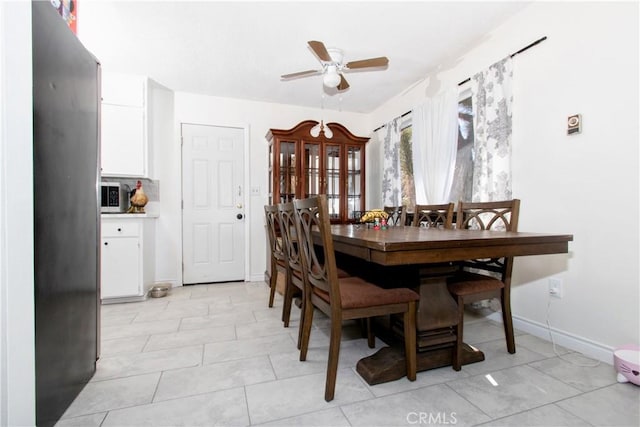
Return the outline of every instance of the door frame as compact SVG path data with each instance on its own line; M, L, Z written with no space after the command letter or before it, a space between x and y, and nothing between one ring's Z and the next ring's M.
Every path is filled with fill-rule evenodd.
M249 151L250 125L247 123L239 124L209 123L186 121L181 121L179 128L180 152L180 199L181 203L180 210L180 277L181 285L184 286L184 259L183 255L184 233L183 184L183 141L182 143L183 134L182 129L184 125L206 126L232 128L243 130L243 188L244 224L244 282L250 281L250 248L249 244L250 232L250 217L249 213L251 208L249 201L250 201L248 184L250 181L249 170L250 172Z

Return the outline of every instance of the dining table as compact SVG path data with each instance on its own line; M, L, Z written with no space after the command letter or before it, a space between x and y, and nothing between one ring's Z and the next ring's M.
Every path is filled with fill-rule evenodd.
M447 278L454 274L457 268L456 262L472 259L547 255L569 253L569 243L574 237L570 234L517 232L486 230L430 228L407 226L396 226L383 229L371 227L365 224L331 224L331 231L336 259L340 267L384 287L408 287L417 291L420 296L416 316L416 325L419 371L450 365L457 321L457 303L447 290ZM394 338L401 334L402 328L390 321L380 331L381 338L390 345L359 361L356 368L359 373L370 385L393 380L404 377L404 357L401 345L393 345ZM482 351L464 343L462 358L462 365L485 360ZM313 237L319 242L319 233Z

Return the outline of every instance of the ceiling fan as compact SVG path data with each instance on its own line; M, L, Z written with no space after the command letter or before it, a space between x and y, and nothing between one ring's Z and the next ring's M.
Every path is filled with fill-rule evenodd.
M340 91L348 89L349 85L342 73L346 71L377 67L385 67L388 63L388 57L379 57L343 63L343 50L335 48L326 48L322 41L309 41L308 44L320 61L322 66L321 70L310 70L282 75L281 79L285 80L323 74L323 82L326 87L335 88Z

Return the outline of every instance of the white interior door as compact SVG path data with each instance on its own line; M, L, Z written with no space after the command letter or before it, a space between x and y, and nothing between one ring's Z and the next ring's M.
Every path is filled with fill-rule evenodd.
M240 128L221 127L204 125L182 124L182 170L183 218L183 284L190 284L244 280L245 262L245 238L243 169L244 159L244 130Z

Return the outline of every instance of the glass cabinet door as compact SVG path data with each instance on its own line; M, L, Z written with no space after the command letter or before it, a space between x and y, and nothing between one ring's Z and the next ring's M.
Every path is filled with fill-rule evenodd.
M333 220L339 220L341 211L341 195L343 192L340 185L341 181L341 146L333 144L325 144L324 150L325 152L324 162L325 182L325 193L327 197L328 206L330 218Z
M304 198L316 196L322 193L321 183L320 144L308 142L303 142L302 173L303 185L301 198Z
M295 196L297 181L295 146L295 142L280 142L279 165L279 198L278 203L292 201Z
M347 202L347 218L354 218L354 212L359 212L363 209L362 204L363 197L362 190L363 192L362 167L362 160L363 146L353 146L349 145L346 149L347 160L346 163L347 173L347 192L346 196Z

